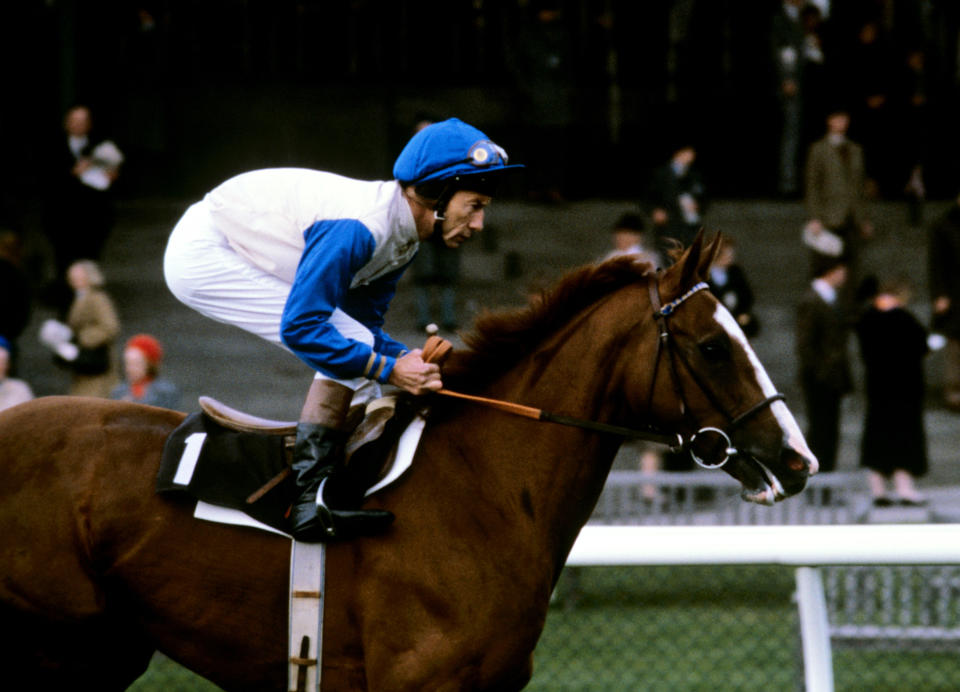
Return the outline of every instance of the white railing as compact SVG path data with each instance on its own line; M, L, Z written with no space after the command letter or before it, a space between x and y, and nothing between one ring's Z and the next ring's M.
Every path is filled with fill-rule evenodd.
M960 524L899 524L895 525L731 526L614 526L588 525L583 528L567 559L567 566L777 564L797 567L796 581L806 689L811 692L831 692L833 688L832 656L826 598L819 567L829 565L960 565Z

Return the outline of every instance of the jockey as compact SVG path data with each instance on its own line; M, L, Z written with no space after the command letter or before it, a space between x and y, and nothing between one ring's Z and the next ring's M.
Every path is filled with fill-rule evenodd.
M523 166L508 165L506 152L474 127L454 118L427 126L412 137L396 160L391 181L360 181L325 172L294 168L255 170L227 180L188 209L173 230L164 255L166 285L179 300L210 318L239 327L290 350L316 372L298 423L293 465L300 494L291 511L291 532L297 540L318 541L381 531L393 521L392 512L361 509L344 459L345 421L351 404L363 404L379 395L379 384L390 384L417 395L442 388L438 365L423 362L420 349L409 349L382 331L385 313L401 276L415 256L419 242L439 233L447 246L456 247L483 228L484 212L504 172Z

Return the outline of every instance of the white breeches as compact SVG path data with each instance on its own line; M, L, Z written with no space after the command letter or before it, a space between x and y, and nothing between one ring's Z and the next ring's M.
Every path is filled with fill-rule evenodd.
M280 333L281 316L292 285L255 266L234 250L222 233L217 229L203 201L191 206L176 225L169 239L164 258L164 274L167 285L177 299L206 316L220 322L236 326L284 348ZM368 328L337 308L330 317L330 323L345 337L373 346L375 338ZM336 381L355 390L354 404L364 402L379 395L379 387L375 381L363 377ZM333 379L317 371L316 379Z

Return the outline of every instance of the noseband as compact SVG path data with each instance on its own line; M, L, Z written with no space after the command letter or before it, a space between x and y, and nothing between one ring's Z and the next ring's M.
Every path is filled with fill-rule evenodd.
M670 367L671 379L675 393L680 404L681 413L696 425L689 410L677 366L677 360L681 361L688 373L711 404L727 418L726 430L711 426L700 427L683 445L697 464L705 468L714 469L724 466L730 458L738 453L731 440L733 431L754 415L777 401L784 400L784 395L779 392L760 401L738 415L731 415L696 373L680 350L673 347L668 319L689 298L702 290L708 289L708 284L701 281L676 299L665 305L661 304L658 282L655 276L648 283L649 298L659 333L653 371L647 403L647 411L651 409L661 357L666 352ZM717 436L724 449L723 458L717 462L707 461L697 453L698 440L709 440L710 436Z

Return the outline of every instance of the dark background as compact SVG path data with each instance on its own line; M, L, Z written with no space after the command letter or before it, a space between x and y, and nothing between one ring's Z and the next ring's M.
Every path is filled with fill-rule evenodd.
M3 176L4 214L12 224L35 195L43 143L57 137L65 109L83 102L128 155L120 192L131 197L150 195L195 196L237 172L262 166L302 165L365 178L386 178L418 112L458 116L482 128L522 162L525 146L514 66L520 33L538 6L562 4L569 46L574 105L573 120L560 142L570 198L639 196L648 175L679 135L694 139L713 196L754 197L774 194L779 123L768 26L780 0L567 0L559 3L477 0L203 0L99 0L6 0L0 8L4 93L0 124L5 135ZM951 0L834 0L828 27L838 46L849 40L860 17L878 15L900 50L917 45L927 51L930 110L926 175L930 196L953 196L959 186L957 121L960 114L957 55L960 4ZM830 98L843 98L842 83Z

